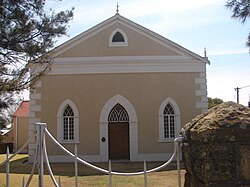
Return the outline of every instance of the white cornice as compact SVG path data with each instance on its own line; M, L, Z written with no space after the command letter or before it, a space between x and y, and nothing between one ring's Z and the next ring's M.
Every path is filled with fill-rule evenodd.
M130 66L132 65L114 66L94 66L76 67L78 66L70 67L57 67L51 68L51 72L48 74L53 75L58 75L87 74L106 74L127 73L156 73L177 72L204 72L205 68L199 64L191 66L189 64L185 66L179 66L171 65L167 66L155 65L143 65L137 66L139 65Z
M107 73L111 74L118 73L155 73L178 72L206 72L206 64L188 57L178 56L116 56L110 57L96 57L74 58L56 58L51 66L49 74L51 75L83 74L102 74ZM36 70L38 71L43 66L36 66Z
M202 63L200 60L194 59L189 56L105 56L103 57L89 57L67 58L55 58L52 63L50 67L50 71L48 74L52 75L75 74L102 74L107 73L111 74L118 73L139 73L174 72L206 72L206 63ZM33 71L40 71L40 69L44 68L43 65L37 65L33 64Z
M56 58L53 60L53 64L55 65L64 64L70 64L68 65L76 64L81 63L79 64L90 63L101 63L99 64L110 62L108 63L130 62L134 63L143 62L166 62L164 63L171 62L173 63L178 62L195 62L203 64L198 60L194 59L188 56L103 56L101 57L84 57L64 58Z

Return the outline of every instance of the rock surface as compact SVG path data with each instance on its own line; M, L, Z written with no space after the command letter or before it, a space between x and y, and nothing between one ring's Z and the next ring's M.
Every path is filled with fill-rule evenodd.
M185 186L250 186L250 108L231 102L225 102L196 117L189 123L184 126L182 133L184 137L183 155L183 159L185 163L186 171Z

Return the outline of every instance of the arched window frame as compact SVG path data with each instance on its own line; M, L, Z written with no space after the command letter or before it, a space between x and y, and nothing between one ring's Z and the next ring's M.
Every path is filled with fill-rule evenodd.
M118 28L115 29L115 31L114 29L110 35L109 40L109 47L121 47L128 46L128 38L126 34L122 29ZM123 36L124 40L124 42L113 42L113 39L114 35L118 32Z
M159 111L159 142L167 142L172 141L175 139L173 138L165 138L164 135L164 111L167 105L170 104L172 107L174 111L174 125L175 137L177 137L178 136L181 129L181 125L180 112L179 107L175 101L171 98L167 98L161 103Z
M57 140L61 143L79 143L79 114L78 110L76 106L71 100L67 99L62 103L61 104L58 109L57 116ZM63 114L65 109L68 106L70 106L73 111L74 115L74 139L70 140L66 140L63 138L64 130L63 126L64 124L63 120L64 118Z

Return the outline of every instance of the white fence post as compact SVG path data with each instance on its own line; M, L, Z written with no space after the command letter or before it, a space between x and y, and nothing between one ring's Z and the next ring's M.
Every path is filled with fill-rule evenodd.
M111 160L109 160L109 187L112 187L112 171L111 164Z
M10 166L9 162L9 160L6 164L6 187L9 187L9 164ZM9 159L10 155L9 154L9 148L7 145L6 154L6 159Z
M75 143L75 151L74 149L75 157L75 187L78 187L78 163L77 159L78 155L77 150L77 146Z
M25 187L25 177L23 175L22 182L22 187Z
M177 141L177 150L176 155L177 159L177 163L178 177L178 187L181 187L181 178L180 163L180 141L183 141L181 140L183 139Z
M39 148L38 153L38 170L39 176L38 185L39 187L43 187L44 164L43 153L44 155L44 145L43 145L45 133L46 123L36 123L36 128L38 125L38 140L37 140L39 143L38 150Z
M147 170L145 158L144 160L144 187L147 187Z
M61 187L61 180L59 175L58 183L59 187Z

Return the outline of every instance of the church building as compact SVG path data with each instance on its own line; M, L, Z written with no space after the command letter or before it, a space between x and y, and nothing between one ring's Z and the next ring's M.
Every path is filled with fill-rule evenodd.
M202 57L156 33L124 17L117 13L112 17L82 33L51 51L53 62L48 73L38 82L30 95L29 136L34 135L35 122L44 122L52 135L64 146L74 153L74 145L77 144L79 157L92 162L105 162L109 160L146 161L167 161L173 152L173 141L178 135L183 125L199 114L207 110L206 66L209 62L207 57ZM49 159L53 162L67 162L74 161L47 138L47 148ZM35 149L35 137L29 145L29 157L31 161L34 157ZM39 70L39 64L33 67Z

